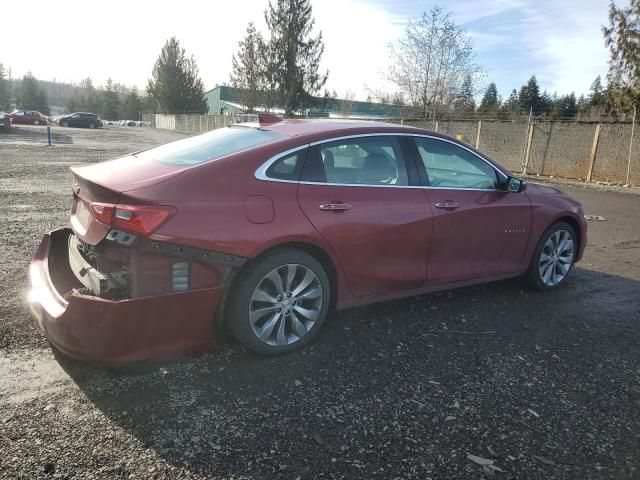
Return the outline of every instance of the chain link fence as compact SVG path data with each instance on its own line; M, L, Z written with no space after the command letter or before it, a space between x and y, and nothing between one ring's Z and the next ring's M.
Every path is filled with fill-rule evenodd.
M523 116L512 120L455 118L435 121L420 119L398 118L370 119L380 121L418 127L444 133L463 141L480 150L513 172L529 175L536 175L621 185L640 185L640 142L634 141L635 127L633 122L538 120ZM250 114L236 115L168 115L152 114L143 116L143 120L155 128L171 130L188 134L199 134L235 123L257 120L257 115Z

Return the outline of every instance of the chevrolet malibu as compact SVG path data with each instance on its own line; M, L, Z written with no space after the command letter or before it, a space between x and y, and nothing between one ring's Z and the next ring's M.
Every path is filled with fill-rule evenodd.
M477 150L443 134L404 126L364 122L285 120L262 114L258 123L231 126L91 166L73 167L71 226L45 234L30 266L30 304L35 317L51 343L65 354L100 364L122 364L202 351L211 345L221 326L226 326L243 345L262 355L282 354L304 346L318 333L330 310L524 275L533 288L551 291L564 283L586 246L586 225L581 205L555 188L524 182Z

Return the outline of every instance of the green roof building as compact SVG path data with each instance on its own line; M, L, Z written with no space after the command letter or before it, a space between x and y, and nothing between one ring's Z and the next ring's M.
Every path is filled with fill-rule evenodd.
M336 117L382 119L402 116L403 108L398 106L371 102L346 100L320 97L313 97L314 106L299 113L309 117ZM247 94L246 90L228 86L218 86L205 93L210 115L231 114L238 114L247 113L247 107L242 103ZM284 109L276 104L270 111L277 114L284 114ZM255 110L265 111L265 107L259 107Z

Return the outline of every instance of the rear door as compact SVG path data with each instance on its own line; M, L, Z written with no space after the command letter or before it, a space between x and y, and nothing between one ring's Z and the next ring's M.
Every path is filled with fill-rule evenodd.
M433 237L428 259L429 282L435 284L466 280L515 272L522 268L523 256L529 240L531 221L531 205L526 194L506 191L501 186L507 178L504 174L472 151L451 141L428 137L414 137L427 199L433 209Z
M298 200L303 212L332 248L343 266L351 292L357 296L375 295L413 289L422 286L426 279L426 258L431 232L431 207L424 199L424 194L419 186L415 165L409 162L403 139L389 135L379 135L340 139L312 145L307 155L298 191Z

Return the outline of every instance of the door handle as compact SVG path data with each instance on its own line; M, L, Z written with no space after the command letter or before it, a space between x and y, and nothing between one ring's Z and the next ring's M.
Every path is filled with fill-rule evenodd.
M344 211L352 209L352 205L340 202L329 202L331 203L326 203L319 206L320 210L327 211Z
M440 209L453 210L459 208L460 208L460 204L456 202L450 201L443 201L445 202L441 202L435 203L435 207Z

